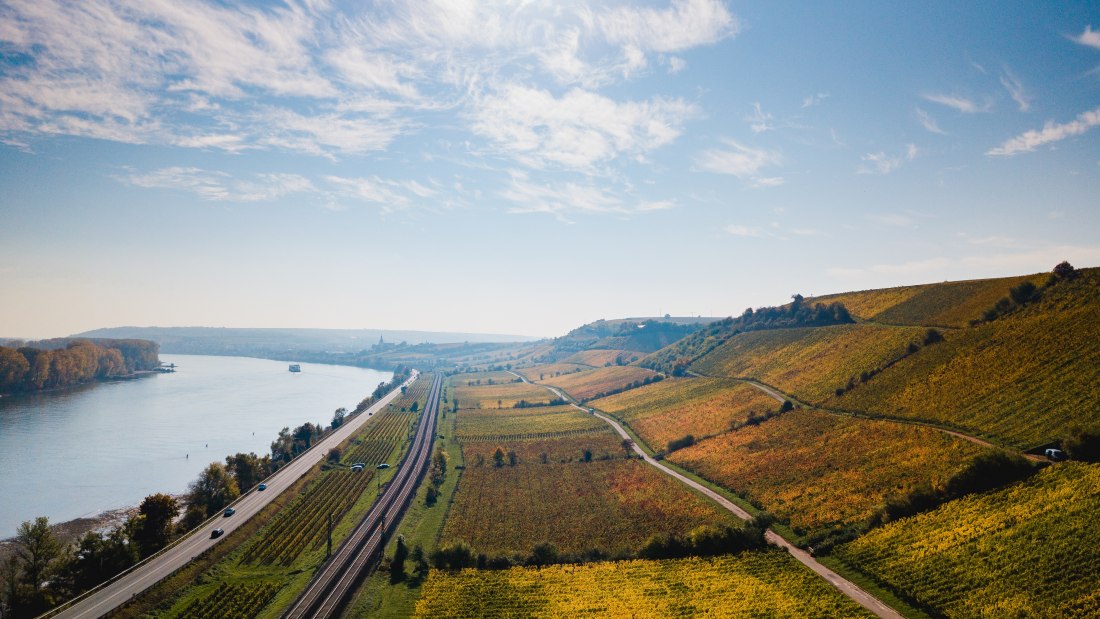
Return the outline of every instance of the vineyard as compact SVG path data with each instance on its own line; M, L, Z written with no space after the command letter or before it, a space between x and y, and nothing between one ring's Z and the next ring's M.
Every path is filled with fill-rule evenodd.
M984 310L991 306L1011 288L1027 280L1040 285L1046 277L1033 275L1007 278L941 283L848 293L818 298L815 302L843 302L853 314L862 318L890 324L965 327L971 319L980 318Z
M621 459L563 464L551 462L547 464L521 462L516 465L493 466L491 459L478 467L467 452L466 467L442 533L441 544L463 539L479 552L492 556L526 556L537 543L550 542L563 554L580 554L595 550L610 555L634 553L652 534L685 533L702 524L739 522L732 516L641 461Z
M254 582L252 583L223 583L208 595L197 600L184 608L178 616L190 619L248 619L256 616L275 596L282 587L282 583L272 582Z
M357 472L346 470L332 470L322 474L320 480L310 485L305 492L267 524L240 559L241 563L289 566L307 547L317 547L324 541L329 514L333 514L334 522L338 522L368 488L373 478L373 472L369 470Z
M586 400L604 394L609 394L614 391L628 389L636 382L640 383L647 379L651 380L658 375L653 371L635 366L610 366L552 378L548 376L542 382L562 389L577 400Z
M701 378L672 378L653 384L594 401L591 406L614 415L625 422L650 446L660 450L671 441L689 434L698 439L727 431L736 424L744 423L750 416L779 408L779 403L759 390L745 383L723 379Z
M570 565L555 565L538 568L520 567L503 570L464 570L457 572L431 571L416 609L416 617L576 617L589 616L634 618L701 617L868 617L872 616L782 551L758 551L705 559L697 558L651 561L638 560Z
M542 387L525 383L508 383L488 385L483 381L482 385L470 386L463 382L458 382L453 377L451 383L453 392L452 397L457 400L460 409L487 409L510 408L522 400L529 403L540 404L548 403L554 396L546 389ZM517 377L512 376L513 380Z
M784 520L799 534L813 534L862 523L883 504L888 495L904 494L923 484L935 486L946 481L986 448L924 427L844 417L799 408L756 426L749 426L671 453L668 459L732 490Z
M492 440L484 437L530 434L544 435L562 433L574 433L606 428L606 423L571 406L556 406L554 407L535 407L523 409L485 410L463 410L458 416L457 432L461 440Z
M1002 489L949 502L934 511L893 522L835 550L834 555L937 614L950 617L1100 617L1100 469L1100 465L1067 463L1051 466L1027 480Z
M469 383L476 385L484 385L514 382L518 378L509 371L498 370L500 371L492 371L472 372L457 374L451 377L452 383L456 385L461 384L465 385Z
M904 355L909 342L921 342L927 329L854 324L814 328L797 328L749 332L737 335L692 365L692 369L706 375L730 377L750 377L783 390L809 402L820 402L833 395L836 389L844 386L853 378L858 379L862 372L877 369Z
M564 363L578 363L596 367L602 367L608 364L617 365L620 358L627 363L640 359L647 354L628 350L586 350L574 354L561 361Z
M1077 282L1059 286L1035 306L995 321L965 330L906 359L829 404L843 408L932 421L998 437L1025 449L1061 437L1073 424L1100 424L1100 330L1100 284L1086 274Z
M479 454L484 462L491 463L493 454L497 447L516 453L519 463L542 463L544 453L546 462L564 463L583 459L584 452L589 451L594 459L620 457L624 455L621 438L605 423L602 428L597 428L589 431L566 434L559 433L552 436L541 436L534 434L511 436L496 436L489 440L464 440L463 451L465 460L469 463L477 462Z

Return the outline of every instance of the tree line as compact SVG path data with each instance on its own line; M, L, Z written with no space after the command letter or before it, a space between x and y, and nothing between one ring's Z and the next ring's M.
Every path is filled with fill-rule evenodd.
M145 340L119 340L55 339L16 347L0 345L0 393L16 393L71 386L112 377L123 376L144 370L151 370L159 366L159 344Z

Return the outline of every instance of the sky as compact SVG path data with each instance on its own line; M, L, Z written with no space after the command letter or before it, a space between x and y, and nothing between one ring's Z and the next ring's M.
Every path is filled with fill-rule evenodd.
M1064 259L1080 267L1100 265L1100 9L1096 2L669 1L647 2L217 2L205 0L0 0L0 336L39 338L122 325L411 329L555 336L593 319L664 314L724 316L802 295L1047 271Z

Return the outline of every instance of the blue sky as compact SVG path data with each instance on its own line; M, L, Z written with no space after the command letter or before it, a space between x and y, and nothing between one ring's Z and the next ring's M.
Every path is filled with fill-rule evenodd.
M172 325L391 328L555 335L593 319L661 313L725 315L807 294L1044 271L1066 258L1078 266L1100 266L1100 7L1091 2L722 2L699 0L645 3L344 2L258 3L151 0L3 0L0 11L0 336L49 337L107 325Z

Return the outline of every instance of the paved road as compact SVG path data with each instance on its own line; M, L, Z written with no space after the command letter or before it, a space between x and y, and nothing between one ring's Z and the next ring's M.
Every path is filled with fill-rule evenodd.
M324 458L328 451L356 432L377 412L401 393L398 387L366 411L348 419L343 425L308 451L297 457L265 481L268 490L250 492L232 504L237 513L230 517L220 517L206 522L181 541L133 568L119 579L82 597L76 603L53 616L66 619L90 619L100 617L131 599L181 568L198 555L225 539L234 530L242 525ZM217 539L210 539L211 531L216 528L223 528L226 534ZM406 384L410 384L419 375L415 374Z
M769 529L765 535L768 542L788 550L792 556L818 574L844 594L877 616L883 619L904 619L902 615L853 583L818 562L810 555ZM609 424L623 438L632 441L633 450L652 466L708 497L736 516L749 521L753 516L713 490L667 467L647 454L640 446L635 443L628 432L614 419L593 409L592 414ZM575 407L585 412L590 412L588 408L581 406L557 388L545 385L540 385L568 401ZM785 399L766 389L774 397ZM528 383L528 379L512 372Z
M361 521L328 561L320 567L307 587L283 616L288 619L326 619L337 616L355 585L385 543L387 532L395 528L416 491L430 460L442 386L442 375L436 375L430 390L414 440L397 473Z

